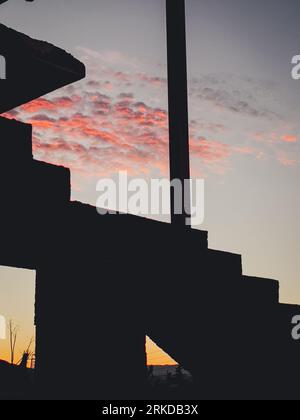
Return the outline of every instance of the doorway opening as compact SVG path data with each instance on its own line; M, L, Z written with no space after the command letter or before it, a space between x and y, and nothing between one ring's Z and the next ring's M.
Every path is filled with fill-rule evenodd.
M0 266L0 317L1 321L0 342L0 363L4 366L7 364L34 369L35 359L35 331L34 318L35 296L36 272L32 270L27 270Z

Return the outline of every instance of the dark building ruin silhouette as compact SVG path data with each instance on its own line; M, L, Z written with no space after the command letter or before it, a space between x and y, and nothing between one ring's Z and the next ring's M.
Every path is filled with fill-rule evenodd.
M94 207L71 201L70 173L68 169L35 160L32 155L32 125L0 117L1 152L0 265L37 270L35 320L37 332L36 349L36 398L89 399L126 399L147 398L145 336L149 336L194 377L197 399L291 399L300 398L298 356L299 344L291 338L291 318L300 312L299 306L279 304L279 285L277 281L244 276L241 255L209 249L207 232L180 228L175 225L162 223L128 215L99 215ZM68 54L49 44L34 40L0 25L0 51L7 59L7 80L0 80L0 112L4 112L85 77L84 65ZM26 61L20 74L20 53Z

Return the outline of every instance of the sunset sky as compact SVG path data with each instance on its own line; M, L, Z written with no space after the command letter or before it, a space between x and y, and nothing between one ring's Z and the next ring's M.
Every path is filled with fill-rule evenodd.
M206 181L206 216L202 229L209 230L209 247L243 254L244 273L280 280L281 302L300 303L300 289L298 278L300 196L298 192L300 161L300 83L291 79L291 58L300 53L299 1L292 0L186 0L187 19L190 122L190 144L193 176L204 177ZM34 154L37 159L70 167L72 172L72 199L95 204L97 196L95 186L99 177L115 175L118 170L128 170L131 175L146 178L168 176L168 139L165 17L164 0L38 0L31 4L17 0L11 0L0 7L0 21L33 37L49 41L69 51L86 64L88 74L85 80L18 109L9 115L34 125ZM20 347L32 336L34 282L34 273L2 268L0 272L0 313L16 320L22 332ZM151 345L152 363L168 363L166 359ZM5 344L0 341L0 359Z

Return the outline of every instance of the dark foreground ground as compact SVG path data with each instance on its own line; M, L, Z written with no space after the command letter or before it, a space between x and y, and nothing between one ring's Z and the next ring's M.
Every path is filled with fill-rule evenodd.
M154 366L148 368L148 384L145 396L147 399L164 400L170 399L172 400L197 399L196 392L194 386L193 380L190 374L179 367L173 366ZM30 369L24 369L18 366L13 366L6 362L0 361L0 400L34 400L39 399L35 391L34 380L34 371Z

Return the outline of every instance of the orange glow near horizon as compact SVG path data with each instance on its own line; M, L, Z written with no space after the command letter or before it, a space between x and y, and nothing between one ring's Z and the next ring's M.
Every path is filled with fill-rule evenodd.
M18 335L16 349L15 353L14 364L18 364L21 360L23 353L28 347L31 337L25 337L21 330L19 330ZM5 340L0 340L0 360L4 361L11 362L10 347L8 335ZM35 347L35 343L34 341L30 347L30 352L34 352ZM34 333L33 332L32 337L34 337ZM28 365L29 366L30 364L30 360Z
M154 365L167 366L176 366L179 364L160 348L148 337L147 338L146 344L147 358L147 365L149 366Z
M168 366L175 366L179 364L166 353L155 344L151 339L147 337L146 345L147 357L147 365L149 366L153 365ZM2 349L0 349L0 360L10 361L9 344L7 339L2 342ZM28 345L27 341L23 340L19 343L19 347L23 349ZM18 362L21 356L21 352L17 352L17 356L15 362Z

